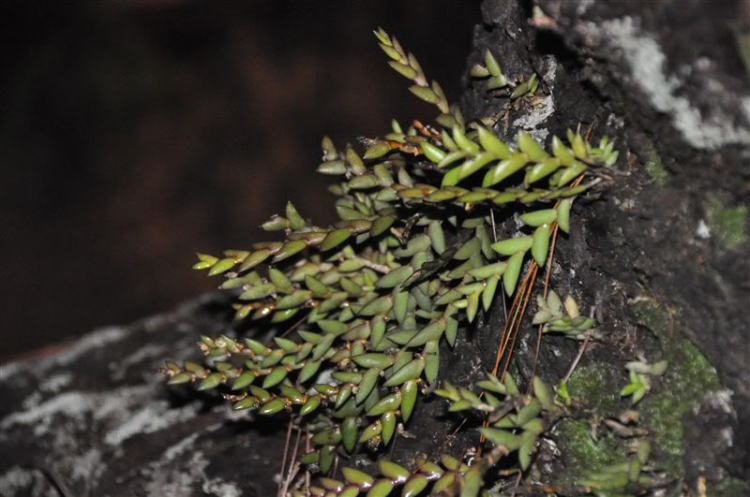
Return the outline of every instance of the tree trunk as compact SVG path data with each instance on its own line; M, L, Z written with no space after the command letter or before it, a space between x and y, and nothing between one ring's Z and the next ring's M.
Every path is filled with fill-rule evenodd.
M693 491L706 481L714 495L741 495L750 476L750 374L745 366L750 360L750 256L747 214L750 185L750 99L743 57L734 44L749 27L748 3L683 0L600 2L581 0L486 0L483 5L484 25L477 26L469 66L492 52L510 81L536 73L541 81L538 97L532 103L514 103L490 93L467 76L462 104L467 119L489 119L498 135L510 138L521 128L543 141L576 127L615 139L621 157L597 190L576 202L571 235L558 239L550 285L562 296L570 292L602 322L603 339L588 345L570 381L572 392L596 417L611 418L629 407L618 391L627 383L626 361L669 361L667 372L636 407L640 426L654 444L653 464ZM194 343L201 334L219 334L230 324L229 296L219 293L185 305L180 310L125 327L96 331L69 348L41 359L0 367L0 493L7 495L274 495L283 455L286 423L231 413L221 398L165 387L156 369L167 356L179 360L196 358ZM466 330L453 353L446 348L441 376L463 386L475 381L482 369L492 369L504 310L500 303L471 330ZM460 454L475 442L471 435L451 436L457 420L446 415L440 399L423 400L409 429L416 439L399 439L392 457L407 462L418 452ZM575 444L577 431L591 432L590 418L562 423L549 434L557 449L540 449L540 481L560 484L587 467L589 454ZM576 342L544 336L538 369L543 378L555 383L563 377L580 348ZM524 382L534 367L536 331L529 323L519 337L513 370ZM514 224L511 218L497 227L505 235ZM609 457L600 445L596 457Z

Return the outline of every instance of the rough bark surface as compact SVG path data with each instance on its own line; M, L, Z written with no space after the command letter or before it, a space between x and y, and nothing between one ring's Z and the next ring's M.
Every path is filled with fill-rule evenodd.
M588 347L579 368L600 368L621 387L627 381L623 363L643 356L651 362L668 357L675 369L656 382L650 395L668 402L686 383L695 387L688 408L682 407L676 448L656 447L656 464L679 463L678 473L690 489L699 477L715 483L734 478L747 481L750 442L749 305L750 253L747 236L747 199L750 192L750 96L741 58L733 49L728 21L747 20L744 3L700 1L596 2L585 0L539 0L535 16L530 2L487 0L483 6L484 24L477 26L470 65L491 50L511 80L537 72L543 81L536 101L514 105L467 79L463 105L468 118L492 118L497 133L510 138L520 128L546 140L579 123L616 139L622 156L599 191L578 201L570 237L559 239L551 281L559 293L574 292L603 324L604 340ZM219 333L229 324L227 296L212 296L134 326L97 331L68 349L41 360L6 365L0 371L0 492L9 495L58 495L60 486L77 495L274 495L285 435L284 424L231 413L219 398L164 387L156 369L166 356L181 360L195 356L194 343L200 334ZM500 304L462 337L454 352L446 351L442 376L464 386L492 365L504 307ZM399 439L393 457L408 462L418 450L432 455L441 450L459 455L471 444L471 438L449 436L458 421L446 415L441 402L429 399L418 406L419 422L411 422L415 439ZM539 368L543 377L556 382L564 375L579 347L573 341L544 337ZM518 374L523 380L533 368L535 332L529 325L520 338L516 361ZM551 450L540 449L542 480L574 470ZM717 371L720 385L705 377L707 369L690 366L699 350ZM498 219L500 233L508 234L514 225L511 212ZM627 401L614 399L617 409L628 408ZM565 442L554 431L550 437L562 446Z

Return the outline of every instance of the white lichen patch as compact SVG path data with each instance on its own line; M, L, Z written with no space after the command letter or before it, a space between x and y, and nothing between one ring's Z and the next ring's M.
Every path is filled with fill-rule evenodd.
M165 345L151 344L147 344L136 351L118 362L109 364L109 368L113 373L113 379L118 380L123 379L129 368L141 365L148 362L150 367L155 362L163 363L163 359L167 356L168 349ZM152 369L148 369L148 373L152 374Z
M696 231L697 236L702 239L709 239L711 236L711 232L710 227L706 224L705 220L701 219L698 224Z
M648 98L649 102L657 111L671 115L673 125L682 135L686 142L696 148L713 149L732 144L750 145L750 129L736 125L728 118L728 114L717 107L708 111L705 115L686 97L678 94L681 84L678 77L666 74L666 57L659 43L649 34L638 28L633 18L628 16L600 23L587 23L585 28L597 41L620 49L631 70L633 79Z
M126 420L109 431L104 438L105 443L116 446L134 435L152 433L168 427L174 424L183 422L195 416L197 411L191 406L187 406L181 409L169 409L167 402L161 401L147 405L141 409L131 413Z
M188 406L178 409L170 409L166 401L154 401L151 397L153 390L152 385L141 385L104 392L86 392L76 391L64 392L32 406L24 405L25 409L17 411L0 420L0 441L8 436L7 429L25 426L31 427L35 437L55 436L60 431L55 429L64 423L69 430L85 432L91 418L107 430L104 440L108 445L118 445L135 434L149 434L187 420L196 415L196 407Z
M550 91L549 95L545 96L535 103L532 111L518 118L513 121L512 125L527 132L540 143L544 143L549 135L549 130L545 127L547 119L554 114L555 108L553 93L555 79L557 72L557 64L553 57L549 57L545 59L546 70L542 77Z
M43 360L42 365L47 366L55 365L58 366L63 366L71 364L76 361L82 356L95 349L123 340L128 334L128 330L120 327L111 327L109 328L100 329L86 335L64 350L48 359Z
M712 392L704 398L704 404L708 404L713 408L736 417L737 415L733 405L732 399L734 392L730 389L725 389Z
M193 494L193 486L198 483L205 494L226 497L239 497L242 493L239 487L234 483L226 481L220 478L209 478L205 472L210 462L201 451L196 449L195 443L199 435L195 432L164 451L160 459L143 470L147 479L146 489L149 495L178 496ZM193 453L189 460L183 456L188 453ZM208 430L217 428L221 425L215 425Z
M84 336L60 352L40 360L11 362L0 367L0 382L8 381L12 377L18 381L27 381L28 378L19 379L22 373L30 373L38 378L55 366L66 366L75 362L83 356L91 351L122 340L129 334L128 329L117 327L110 327L97 330Z
M72 372L63 372L51 376L43 381L39 386L39 390L46 393L55 393L59 391L70 384L73 378Z
M12 362L7 364L0 366L0 382L4 382L22 370L22 362Z
M96 481L101 474L105 470L105 465L103 461L102 451L98 449L94 448L80 456L75 458L74 464L72 466L72 476L73 480L90 481Z
M40 471L21 468L20 466L13 466L4 473L0 475L0 495L10 497L30 494L48 497L58 497L58 493L46 480L46 479Z
M171 408L166 400L153 400L154 385L145 384L102 392L69 391L57 394L44 401L30 405L26 403L18 410L0 420L0 445L22 433L27 433L41 444L48 448L50 453L69 455L64 459L45 461L62 474L69 475L72 481L95 481L105 468L105 455L121 450L122 444L132 436L153 433L197 416L197 407L191 405L176 409ZM90 430L91 425L101 427L96 433ZM48 386L60 384L59 379Z
M549 117L553 114L555 109L553 97L549 95L540 100L532 112L520 117L513 122L513 126L525 130L539 142L544 143L549 133L548 129L543 126Z

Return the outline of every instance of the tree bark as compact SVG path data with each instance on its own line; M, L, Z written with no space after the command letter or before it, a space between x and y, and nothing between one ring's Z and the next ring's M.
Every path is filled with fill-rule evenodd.
M641 424L655 443L653 463L696 489L700 479L718 487L731 480L736 493L750 477L750 375L746 366L750 359L750 251L748 241L747 200L750 193L750 96L747 73L733 37L749 25L748 3L683 0L593 2L588 0L486 0L483 5L484 24L477 26L469 66L492 52L510 81L537 73L542 83L533 103L510 103L467 76L462 104L467 119L491 119L499 135L510 139L521 128L546 141L572 127L591 128L593 139L606 135L616 140L620 158L599 189L576 202L571 236L558 239L551 283L559 294L571 293L602 322L603 339L588 346L576 371L600 376L604 390L581 400L606 418L629 407L617 392L628 381L624 363L638 359L671 361L668 371L634 409L641 411ZM196 357L194 344L200 335L222 333L231 320L227 294L202 298L175 311L128 327L98 330L67 349L42 359L0 367L0 493L7 495L274 495L283 454L286 423L231 413L221 398L165 387L156 369L166 357L182 360ZM500 303L461 337L455 351L445 351L441 377L466 386L493 365L504 310ZM457 424L438 399L421 401L410 428L416 439L399 439L392 457L407 462L418 452L460 454L473 445L471 435L449 436ZM548 382L559 382L578 351L578 344L560 338L544 337L538 371ZM575 447L569 447L561 429L549 434L562 452L540 449L541 481L559 482L559 475L575 471ZM534 366L535 328L523 327L513 370L525 382ZM514 220L498 218L498 232L509 234Z

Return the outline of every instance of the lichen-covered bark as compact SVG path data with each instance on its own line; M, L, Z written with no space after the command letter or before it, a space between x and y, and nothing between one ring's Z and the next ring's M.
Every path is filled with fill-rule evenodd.
M689 479L725 480L731 476L747 479L750 441L750 375L745 365L750 361L750 286L750 249L747 236L747 201L750 185L750 94L742 61L732 42L732 23L747 22L747 11L741 2L680 1L610 2L539 0L533 12L529 3L486 1L483 6L485 25L476 28L473 63L489 48L511 78L537 71L545 82L541 100L525 118L510 122L501 118L494 130L510 138L519 127L543 138L579 124L592 127L594 136L604 134L617 139L622 155L615 172L600 193L580 200L575 210L577 222L570 237L559 242L552 282L562 291L582 292L585 303L595 307L608 338L589 348L582 363L617 370L620 383L607 386L612 392L626 383L622 363L642 355L651 360L666 358L673 362L670 371L642 404L643 423L656 440L659 461ZM471 118L502 117L502 101L493 100L479 85L470 85L463 101ZM546 339L542 352L542 372L559 379L560 365L569 363L572 351ZM519 371L531 370L533 336L519 347Z
M579 124L616 139L622 156L599 190L576 201L572 234L558 240L551 282L561 295L571 291L602 322L603 340L589 345L570 383L571 394L582 402L588 413L606 418L630 406L617 392L627 381L624 362L639 358L670 361L669 369L639 405L640 423L655 446L653 464L693 488L698 478L705 478L718 494L737 495L748 476L750 429L749 351L750 255L747 234L747 200L750 187L750 96L742 62L732 48L728 22L744 15L738 4L705 1L613 2L538 0L535 12L528 1L487 0L483 6L484 23L475 29L475 46L468 63L478 62L489 48L511 80L537 72L543 81L537 99L511 105L468 79L462 103L468 118L489 118L498 134L509 137L522 128L543 141ZM227 324L227 302L213 298L127 328L114 328L94 333L65 352L37 362L13 364L0 368L0 459L0 492L12 495L55 495L53 484L68 486L73 493L95 495L274 495L286 425L231 413L219 399L165 388L155 369L166 356L182 359L195 355L193 344L200 334L219 333ZM564 485L582 471L618 460L624 447L611 437L591 438L592 418L579 417L562 422L550 435L560 453L545 445L539 452L541 479ZM503 316L502 301L473 329L462 334L455 351L444 353L443 377L464 386L492 367ZM445 415L444 405L435 399L422 402L408 430L417 438L399 439L393 457L408 463L418 451L463 453L472 439L449 436L461 420ZM564 375L579 347L572 340L544 337L538 371L553 383ZM535 330L525 326L518 344L514 370L521 380L528 379L534 358ZM511 212L497 212L498 229L505 235L515 229Z
M227 296L215 295L187 304L175 312L152 318L128 327L113 327L93 332L61 352L39 360L0 366L0 447L0 496L55 496L184 495L261 496L272 495L276 487L272 477L278 470L283 448L283 428L266 422L249 423L247 416L234 417L221 400L167 389L157 371L166 356L175 354L182 359L193 356L195 342L202 333L217 334L227 326Z

